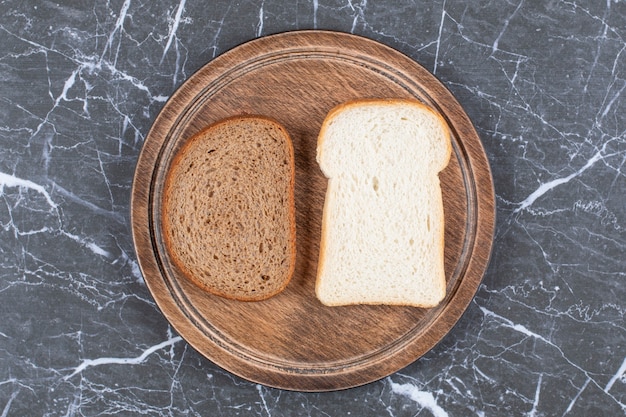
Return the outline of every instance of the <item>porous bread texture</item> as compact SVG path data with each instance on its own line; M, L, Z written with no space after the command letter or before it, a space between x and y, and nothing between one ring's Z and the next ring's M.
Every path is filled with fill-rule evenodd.
M278 294L288 285L295 267L295 209L294 196L295 174L293 145L286 129L274 120L256 116L243 116L223 120L212 125L189 139L176 154L166 177L162 209L162 227L164 240L173 263L194 283L210 293L231 299L246 301L259 301Z
M318 139L317 160L324 174L329 178L322 221L322 234L316 284L316 296L324 305L380 304L434 307L445 297L444 244L444 217L442 197L438 173L447 166L451 153L451 143L447 125L439 114L416 100L358 100L340 105L330 112L323 123Z

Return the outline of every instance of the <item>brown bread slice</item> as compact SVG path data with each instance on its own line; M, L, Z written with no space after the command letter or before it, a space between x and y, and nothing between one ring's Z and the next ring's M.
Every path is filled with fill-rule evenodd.
M162 203L162 227L164 240L172 261L191 281L208 292L224 297L244 301L256 301L268 298L282 291L291 279L295 266L295 211L294 194L295 174L293 145L287 132L277 121L257 116L242 116L223 120L210 126L189 139L176 154L167 175Z

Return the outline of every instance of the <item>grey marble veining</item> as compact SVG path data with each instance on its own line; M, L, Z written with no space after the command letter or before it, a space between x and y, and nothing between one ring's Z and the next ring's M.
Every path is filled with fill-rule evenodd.
M626 92L626 2L622 0L592 1L416 1L191 1L113 1L98 2L2 1L0 5L0 416L156 415L267 416L615 416L626 414ZM491 163L497 197L497 227L491 264L474 301L454 329L428 354L396 374L363 387L331 393L309 394L276 390L241 380L201 357L174 332L155 305L139 273L129 228L130 189L136 160L151 123L174 90L207 61L244 41L276 32L298 29L333 29L363 35L397 48L429 69L456 95L478 130Z

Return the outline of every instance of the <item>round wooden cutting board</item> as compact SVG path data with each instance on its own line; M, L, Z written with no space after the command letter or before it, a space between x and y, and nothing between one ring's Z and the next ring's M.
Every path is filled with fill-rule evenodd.
M378 380L410 364L438 343L459 319L476 292L488 262L494 231L494 191L489 166L480 139L463 109L448 90L427 70L401 53L369 39L341 33L318 31L298 31L260 38L234 48L205 65L176 91L158 116L145 141L137 164L132 193L132 230L139 263L148 287L166 318L186 341L215 364L248 380L283 389L307 391L321 391L343 389ZM452 133L453 155L448 167L440 174L445 212L445 263L447 279L447 297L438 307L430 309L384 306L324 307L314 294L323 204L327 181L315 161L317 134L327 112L337 104L356 98L416 98L438 110L445 118ZM269 115L284 125L292 137L296 160L297 261L295 274L285 291L265 301L248 303L228 300L204 293L177 273L163 244L160 227L161 203L165 173L176 150L192 135L218 119L241 114Z

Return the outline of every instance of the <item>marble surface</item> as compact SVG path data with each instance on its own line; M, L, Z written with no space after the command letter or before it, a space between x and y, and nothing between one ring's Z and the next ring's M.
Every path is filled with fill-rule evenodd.
M458 1L275 0L151 1L124 0L51 2L6 0L0 4L0 416L150 415L237 416L610 416L626 415L626 165L626 2L622 0L590 1ZM476 297L454 329L428 354L394 375L362 387L336 392L312 394L277 390L239 379L200 356L175 333L154 303L139 271L129 228L130 189L137 157L151 124L171 93L204 63L240 43L266 34L299 29L330 29L360 34L398 49L428 68L456 95L477 128L492 166L497 199L497 226L492 261Z

